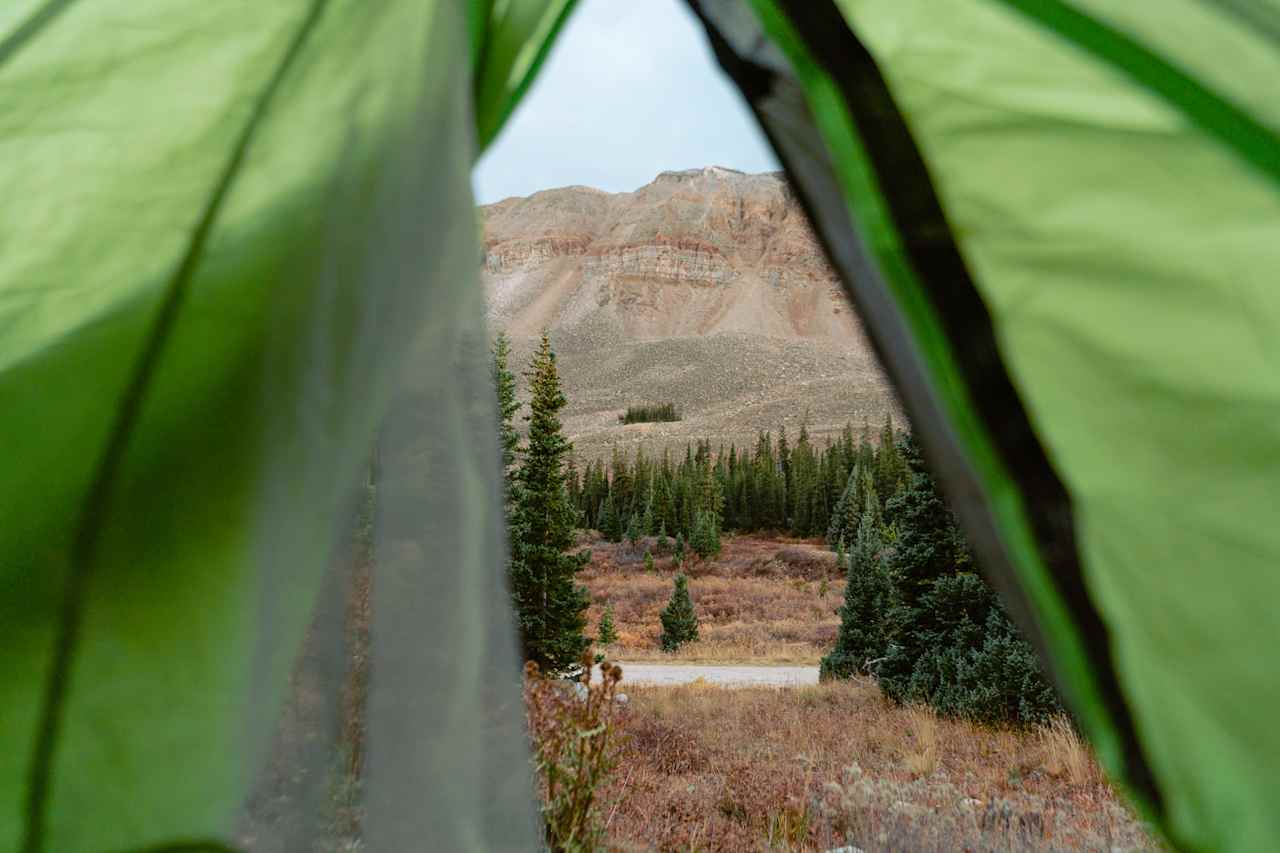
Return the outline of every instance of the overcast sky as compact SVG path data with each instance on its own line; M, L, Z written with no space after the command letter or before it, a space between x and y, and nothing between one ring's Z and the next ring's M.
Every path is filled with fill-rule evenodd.
M612 191L631 191L648 182L660 171L719 165L754 173L780 168L745 105L712 56L703 31L682 0L581 0L532 88L496 142L480 162L474 176L477 201L488 203L553 187L581 184Z

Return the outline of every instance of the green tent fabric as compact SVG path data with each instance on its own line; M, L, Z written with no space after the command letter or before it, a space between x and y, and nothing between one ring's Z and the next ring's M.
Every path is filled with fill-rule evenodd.
M501 588L496 455L475 440L494 419L482 385L484 342L468 171L527 89L573 4L568 0L295 0L202 4L181 0L19 0L0 9L0 255L0 626L0 850L263 849L243 821L305 638L340 630L343 589L325 565L378 429L380 584L375 583L366 849L519 849L535 845L514 683L517 664ZM1183 849L1269 849L1277 844L1280 678L1267 655L1280 633L1276 483L1280 481L1280 293L1269 278L1280 266L1279 5L1272 0L1188 0L1119 4L1087 0L899 0L690 0L721 62L757 115L860 311L989 574L1037 645L1104 764L1172 843Z
M9 202L0 213L0 447L4 447L0 513L0 850L75 851L187 849L235 842L240 810L265 755L294 658L321 591L332 534L346 522L345 496L365 465L374 431L397 396L406 415L387 428L393 454L404 424L423 421L414 395L451 401L449 423L432 423L448 454L400 505L420 508L426 482L462 500L456 514L429 515L430 551L398 537L393 516L382 534L395 557L380 592L411 586L383 610L426 621L375 625L374 654L385 673L412 668L438 701L429 703L386 676L371 690L369 715L388 719L369 748L382 754L384 797L368 792L371 814L391 809L440 774L453 792L382 826L378 849L407 849L395 835L429 827L444 849L504 849L533 837L528 775L493 789L473 771L481 730L449 729L449 721L502 718L519 739L517 702L484 714L491 697L450 679L491 666L518 673L509 616L501 604L496 452L459 452L460 436L481 435L494 418L455 389L460 348L484 351L469 173L481 131L491 137L541 59L524 45L548 39L569 4L322 0L215 4L153 0L86 3L22 0L0 9L0 183ZM396 743L405 713L426 705L439 717L449 742ZM448 659L426 659L433 632L465 624ZM426 620L413 604L438 600L441 618ZM472 391L488 401L482 371ZM414 391L397 392L407 371Z
M1274 642L1280 622L1272 615L1280 541L1274 517L1280 383L1273 340L1280 317L1280 296L1268 280L1280 254L1280 146L1267 81L1276 78L1275 4L1130 4L1018 2L952 4L758 1L748 21L735 4L698 2L722 62L757 111L863 313L987 568L1033 635L1106 766L1175 844L1186 849L1266 849L1280 838L1273 802L1280 741L1269 720L1280 696L1280 683L1258 650Z

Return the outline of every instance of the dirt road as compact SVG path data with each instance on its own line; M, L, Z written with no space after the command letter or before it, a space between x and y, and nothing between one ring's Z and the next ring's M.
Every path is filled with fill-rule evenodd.
M818 684L818 668L813 666L723 665L632 663L619 661L623 671L623 684L677 685L691 683L701 680L711 684L731 686L774 686L785 687Z

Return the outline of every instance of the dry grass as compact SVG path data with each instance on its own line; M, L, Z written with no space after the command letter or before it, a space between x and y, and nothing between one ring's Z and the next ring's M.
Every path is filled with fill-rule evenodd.
M733 689L703 685L629 688L619 765L602 795L610 850L824 850L851 844L864 850L957 850L1160 849L1107 785L1092 758L1064 722L1033 732L989 728L937 717L925 710L891 706L871 684L840 683L785 690L762 688Z
M609 657L624 660L669 660L683 662L814 664L833 644L840 621L835 613L841 602L845 582L836 575L834 555L812 542L745 537L726 537L721 555L716 560L687 562L684 568L699 620L699 642L687 645L673 655L661 652L659 614L670 596L676 568L670 555L655 559L656 572L646 573L642 565L646 542L635 548L587 539L582 543L592 550L592 563L578 576L590 591L589 630L593 634L606 604L612 603L619 641L605 650Z
M1100 770L1087 744L1066 719L1058 718L1038 732L1041 750L1044 757L1044 766L1049 775L1076 785L1098 784L1103 781Z
M603 793L607 840L614 850L824 850L852 845L862 850L1146 850L1159 848L1109 787L1086 746L1065 719L1033 731L991 728L939 717L927 709L894 707L869 680L786 689L717 687L703 683L679 687L625 686L631 701L619 721L624 731L618 767ZM607 603L612 603L620 641L606 650L610 658L639 661L814 664L835 639L844 583L835 573L834 557L817 543L759 537L727 537L719 559L686 566L702 639L669 656L658 649L659 613L670 594L674 569L668 556L658 558L655 573L643 571L645 546L610 545L587 535L581 543L593 551L592 563L580 576L591 592L591 631Z
M938 724L937 716L926 707L915 706L906 711L910 727L909 735L912 740L912 748L904 755L904 765L913 777L931 776L936 770L939 762Z

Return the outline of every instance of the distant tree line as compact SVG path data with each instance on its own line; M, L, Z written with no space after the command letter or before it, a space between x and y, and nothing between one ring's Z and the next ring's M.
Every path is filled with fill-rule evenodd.
M623 424L654 422L673 422L680 421L682 416L672 402L658 405L651 405L629 406L620 419Z
M609 462L591 461L581 473L570 467L567 490L584 526L598 529L613 542L656 534L662 543L674 530L679 550L684 540L702 557L719 550L719 531L776 531L804 537L823 535L848 580L836 645L820 664L823 679L875 675L885 695L899 702L926 702L943 713L994 722L1036 723L1062 711L1059 700L1042 673L1033 649L1016 629L993 590L980 577L968 544L928 471L914 436L895 430L887 417L875 445L865 424L858 439L847 425L839 439L816 449L803 425L793 448L784 427L776 440L762 431L751 453L731 445L712 453L709 441L687 446L682 460L673 463L669 451L657 459L640 450L633 456L615 449Z
M660 457L649 456L641 447L634 456L615 447L610 459L590 461L581 472L572 464L568 473L568 491L585 527L601 531L610 541L619 542L631 534L680 536L692 545L709 537L716 540L722 531L773 531L801 537L827 536L832 542L843 536L852 499L860 506L864 480L880 495L892 495L899 487L906 471L896 445L892 420L887 416L876 445L872 443L869 427L865 423L858 439L848 424L839 439L816 448L803 424L792 448L785 427L780 428L776 442L771 432L760 432L753 450L721 445L714 454L708 441L687 445L682 459L676 463L667 449ZM845 497L856 490L859 497Z

